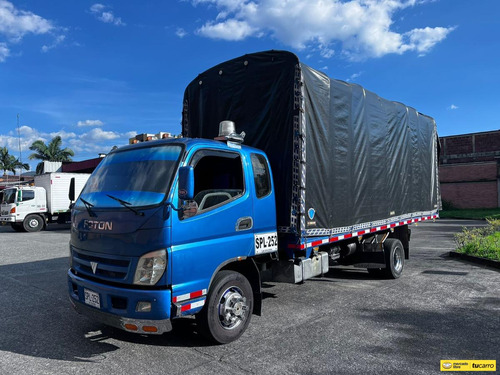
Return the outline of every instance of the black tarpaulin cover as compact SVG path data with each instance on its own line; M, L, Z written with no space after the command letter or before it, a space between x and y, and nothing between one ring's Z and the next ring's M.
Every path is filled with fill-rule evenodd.
M218 135L219 121L230 120L235 121L238 132L246 131L245 144L261 149L268 155L273 173L277 200L277 215L280 231L298 233L304 235L328 235L345 231L353 226L368 227L375 223L437 211L440 202L437 168L438 137L434 120L403 104L383 99L358 85L332 79L300 62L294 54L283 51L269 51L246 55L220 64L200 74L185 90L183 114L183 136L213 139Z

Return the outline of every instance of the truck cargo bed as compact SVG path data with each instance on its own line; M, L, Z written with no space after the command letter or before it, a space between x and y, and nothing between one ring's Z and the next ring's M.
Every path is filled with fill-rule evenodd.
M277 199L277 216L279 232L289 236L289 246L308 247L315 243L334 242L346 238L436 217L441 204L438 177L438 138L435 120L403 104L384 99L358 85L332 79L300 62L294 54L283 51L269 51L246 55L220 64L200 74L185 90L183 116L183 135L187 137L213 138L217 136L219 122L225 120L235 121L238 130L246 133L245 144L261 149L268 155L273 172Z

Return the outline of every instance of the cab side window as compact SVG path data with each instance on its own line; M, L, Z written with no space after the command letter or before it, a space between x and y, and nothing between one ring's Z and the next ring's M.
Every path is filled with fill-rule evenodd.
M21 200L22 202L32 200L35 198L35 192L32 190L22 190L22 198Z
M190 203L196 207L196 212L194 212L192 207L190 217L198 214L223 205L241 196L244 192L244 182L242 161L240 155L236 153L202 150L195 154L190 164L194 167L195 188L194 195L194 201L196 204Z
M261 198L267 196L271 191L271 184L269 172L268 164L264 156L257 154L251 154L251 159L253 172L254 176L254 180L257 198Z

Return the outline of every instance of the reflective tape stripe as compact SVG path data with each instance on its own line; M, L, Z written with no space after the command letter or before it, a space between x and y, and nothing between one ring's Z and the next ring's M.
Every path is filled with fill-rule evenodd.
M183 312L200 307L204 306L205 300L205 299L198 301L184 305L181 306L181 312Z
M194 292L188 293L173 297L173 302L175 303L184 301L200 297L207 294L207 289L203 289L203 290L196 291Z
M434 219L439 216L435 213L434 215L426 216L388 224L382 226L369 228L364 230L343 234L345 235L338 235L326 239L318 240L313 241L308 243L294 244L289 244L288 247L290 249L305 250L307 248L314 247L325 244L335 242L354 237L358 237L369 233L373 233L391 228L410 224L422 221Z

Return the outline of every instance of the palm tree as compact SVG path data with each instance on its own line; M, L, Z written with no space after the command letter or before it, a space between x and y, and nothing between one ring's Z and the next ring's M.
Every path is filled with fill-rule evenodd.
M0 147L0 169L3 170L3 174L6 175L6 172L11 171L15 176L16 172L16 169L22 169L29 170L30 166L26 163L21 163L18 158L13 157L15 156L9 154L7 147Z
M42 161L37 165L36 170L36 174L41 174L43 170L43 162L46 161L59 162L72 161L71 157L74 156L74 151L68 148L61 149L62 140L60 136L55 136L47 145L41 140L36 141L28 148L31 150L36 152L29 156L29 160L37 159Z

